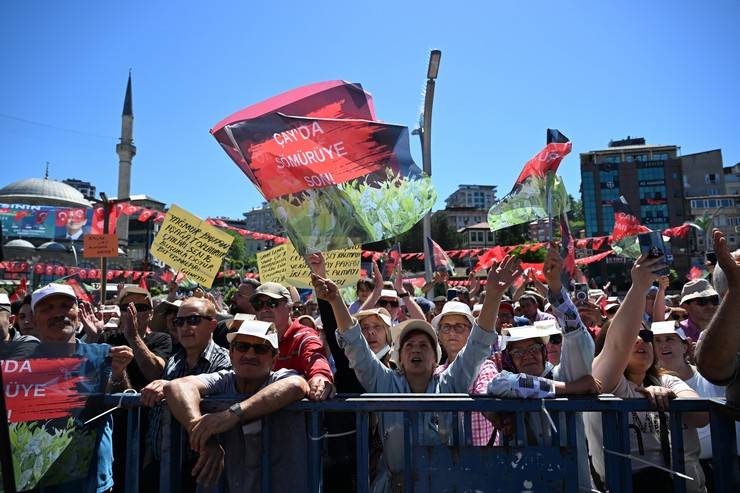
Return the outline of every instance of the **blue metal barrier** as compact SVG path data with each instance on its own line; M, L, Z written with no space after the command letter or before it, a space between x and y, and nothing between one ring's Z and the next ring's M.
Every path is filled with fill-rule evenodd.
M357 492L369 491L369 439L368 426L370 413L401 411L404 415L404 491L415 492L476 490L481 491L579 491L575 427L577 412L602 412L604 448L617 453L604 454L605 470L605 488L611 491L632 492L630 459L617 454L630 454L629 413L633 411L651 411L646 399L625 400L611 396L572 399L522 400L473 397L463 394L365 394L354 396L346 395L318 403L300 400L287 408L307 413L309 436L321 437L322 413L351 412L356 414L357 472ZM672 469L684 473L684 462L681 417L684 412L709 412L712 437L715 491L733 491L740 483L740 473L735 435L735 421L740 419L740 412L726 405L722 399L674 399L670 405ZM471 411L515 413L518 426L513 442L497 447L470 447L471 428L468 414L462 421L462 433L453 428L452 446L429 446L421 443L418 426L420 413L467 412ZM162 423L163 435L160 491L177 491L187 440L182 430L165 409ZM138 491L138 439L133 435L138 428L138 395L123 395L122 406L129 409L129 438L126 491ZM560 425L552 435L551 443L544 446L528 445L524 429L524 412L541 413L544 406L559 426L565 419L565 431ZM309 483L306 491L321 492L321 440L308 440L307 461ZM270 491L270 426L268 417L263 419L262 491ZM234 399L209 398L201 404L204 412L226 409ZM685 482L675 475L674 491L685 492ZM112 404L118 404L121 394L108 396Z

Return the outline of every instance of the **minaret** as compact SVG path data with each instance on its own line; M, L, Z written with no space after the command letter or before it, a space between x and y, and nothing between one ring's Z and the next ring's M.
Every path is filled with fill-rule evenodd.
M119 157L118 193L116 198L121 199L129 198L130 194L131 172L132 160L136 153L136 148L133 144L133 120L131 71L129 71L128 79L122 115L122 123L120 143L116 145L116 151ZM120 244L127 245L128 241L128 216L121 215L117 223L117 232Z

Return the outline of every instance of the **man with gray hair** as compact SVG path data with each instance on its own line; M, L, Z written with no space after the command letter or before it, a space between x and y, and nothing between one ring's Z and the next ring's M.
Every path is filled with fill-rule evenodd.
M727 241L723 233L715 229L713 235L718 264L713 275L715 286L722 302L707 328L700 336L696 351L697 364L700 374L715 385L727 385L726 395L728 403L736 406L740 404L740 302L740 252L729 253Z

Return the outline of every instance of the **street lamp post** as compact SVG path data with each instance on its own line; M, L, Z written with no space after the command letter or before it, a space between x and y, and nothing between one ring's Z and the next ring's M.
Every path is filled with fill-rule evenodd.
M420 119L420 127L413 132L413 134L418 134L421 142L422 152L423 171L430 177L432 176L431 165L431 132L433 101L434 97L435 83L438 73L441 56L441 50L431 50L430 55L428 69L423 112ZM423 243L425 263L425 277L428 283L432 278L432 265L431 252L426 238L431 237L431 210L423 217Z

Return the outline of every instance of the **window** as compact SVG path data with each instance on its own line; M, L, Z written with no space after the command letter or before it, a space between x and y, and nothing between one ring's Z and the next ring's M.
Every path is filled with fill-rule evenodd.
M493 233L492 231L488 231L487 234L487 240L489 243L493 243L494 239L493 237Z
M708 184L718 184L719 182L719 178L717 174L713 173L707 173L709 174L705 174L705 183Z

